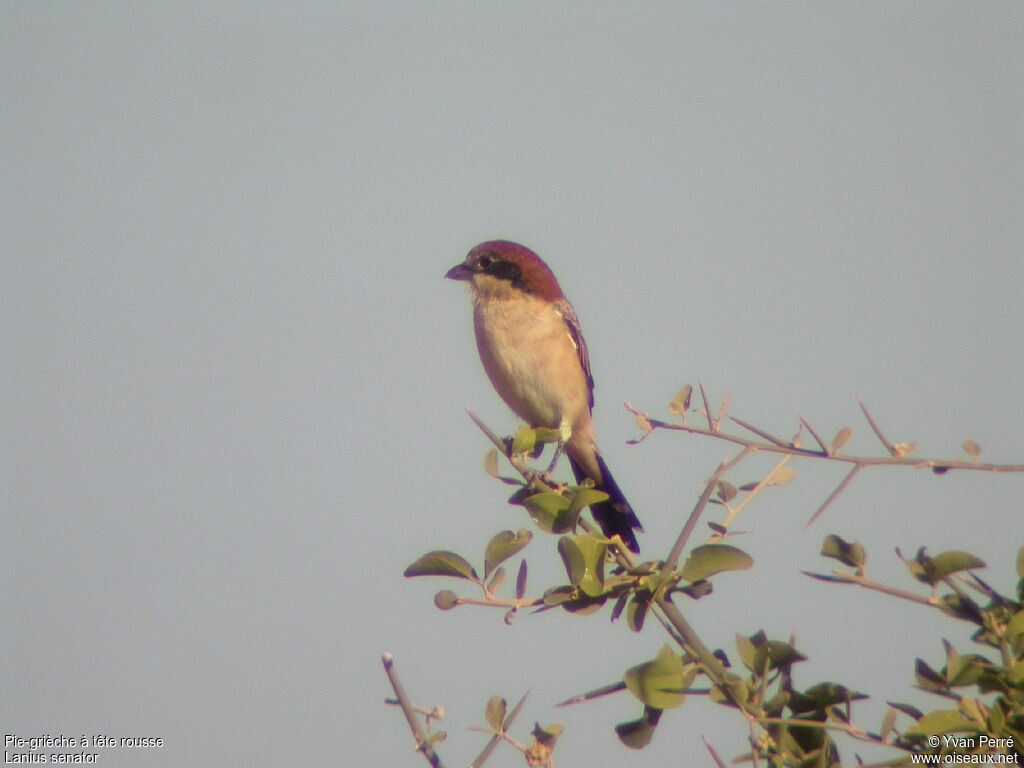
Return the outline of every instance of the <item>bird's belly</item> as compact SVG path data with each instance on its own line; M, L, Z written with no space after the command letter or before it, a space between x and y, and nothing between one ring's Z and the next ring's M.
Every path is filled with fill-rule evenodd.
M554 312L527 311L502 303L493 302L486 310L478 307L475 320L478 348L483 366L495 389L510 408L530 425L558 428L564 420L574 425L584 409L589 410L589 392L575 346L562 319Z

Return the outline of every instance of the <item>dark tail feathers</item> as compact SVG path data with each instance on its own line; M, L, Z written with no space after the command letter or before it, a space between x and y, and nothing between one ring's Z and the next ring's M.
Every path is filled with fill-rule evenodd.
M608 501L591 506L592 515L606 536L619 535L631 552L639 553L639 545L632 530L642 531L642 525L614 479L602 457L598 454L597 459L600 470L603 476L603 482L595 487L611 496ZM570 465L577 482L582 482L587 476L576 461L569 457Z

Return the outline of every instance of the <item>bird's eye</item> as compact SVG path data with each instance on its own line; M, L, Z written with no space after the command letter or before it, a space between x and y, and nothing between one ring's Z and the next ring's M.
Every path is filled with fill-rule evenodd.
M491 257L486 255L480 257L478 261L478 265L480 269L486 271L493 265L494 261Z

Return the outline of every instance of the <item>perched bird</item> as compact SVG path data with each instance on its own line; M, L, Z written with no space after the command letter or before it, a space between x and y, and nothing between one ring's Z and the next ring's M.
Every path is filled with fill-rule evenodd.
M548 266L530 249L510 241L488 241L473 248L462 263L447 271L445 278L467 282L472 294L476 341L482 364L496 391L508 406L531 426L559 429L568 434L564 447L577 483L589 477L598 489L609 495L609 500L591 506L592 514L607 536L618 534L632 552L640 551L633 529L642 530L641 524L613 478L598 449L592 424L593 384L588 353L575 312Z

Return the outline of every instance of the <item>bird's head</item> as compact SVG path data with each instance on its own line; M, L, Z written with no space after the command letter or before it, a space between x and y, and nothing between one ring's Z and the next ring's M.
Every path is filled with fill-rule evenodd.
M467 281L477 299L509 297L524 293L553 302L565 298L552 271L533 251L517 243L499 240L485 242L473 248L468 254L465 260L448 271L445 276L449 279Z

